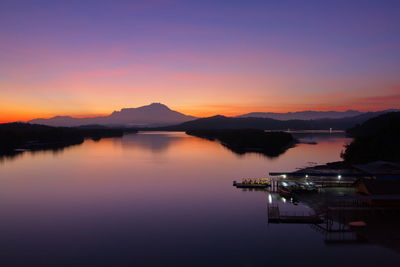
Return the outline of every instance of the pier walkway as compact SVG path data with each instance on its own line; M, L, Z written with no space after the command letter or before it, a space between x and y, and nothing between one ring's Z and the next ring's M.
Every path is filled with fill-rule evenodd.
M307 224L318 224L323 223L323 220L318 216L314 214L298 213L294 213L296 212L282 214L279 209L279 205L269 205L268 208L268 222L271 223L286 223Z

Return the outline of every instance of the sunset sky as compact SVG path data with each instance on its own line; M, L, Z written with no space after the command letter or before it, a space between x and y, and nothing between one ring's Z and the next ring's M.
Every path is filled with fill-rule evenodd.
M208 116L217 114L236 115L253 111L281 112L307 110L340 110L355 109L366 111L400 107L400 1L365 1L303 1L203 0L199 1L179 0L138 1L66 0L33 1L1 0L0 6L0 122L21 120L58 115L87 116L103 115L125 107L136 107L155 102L161 102L178 111L194 116Z

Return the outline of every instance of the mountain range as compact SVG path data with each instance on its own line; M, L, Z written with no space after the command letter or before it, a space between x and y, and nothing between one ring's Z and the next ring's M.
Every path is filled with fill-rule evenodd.
M164 104L158 103L152 103L152 104L135 108L126 108L112 112L109 116L104 116L88 118L76 118L68 116L58 116L47 119L35 119L28 122L31 123L52 126L63 126L70 127L90 125L118 127L159 128L177 130L204 129L224 129L247 128L278 130L297 129L347 129L378 115L397 110L389 110L374 112L362 112L354 110L350 110L342 112L336 111L305 111L284 113L258 112L249 113L234 117L227 117L219 115L206 118L198 118L191 116L172 110Z
M359 111L353 110L348 110L343 112L337 111L307 111L293 112L283 113L261 112L254 112L241 115L236 117L241 118L253 117L262 118L269 118L279 120L305 120L328 119L337 119L341 118L352 117L363 114L364 113Z
M126 108L113 112L107 116L94 117L90 118L76 118L68 116L58 116L47 119L35 119L28 122L31 123L52 126L63 126L70 127L88 125L122 126L137 127L151 127L177 124L196 119L196 117L186 115L172 110L165 105L158 103L151 103L153 104L135 108Z
M371 112L363 113L357 116L333 119L301 120L279 120L268 118L244 117L226 117L220 115L206 118L202 118L186 122L176 125L159 128L158 130L183 131L205 129L251 129L274 130L327 130L331 129L338 130L345 130L362 123L371 118L387 113L387 111L381 111L379 112Z

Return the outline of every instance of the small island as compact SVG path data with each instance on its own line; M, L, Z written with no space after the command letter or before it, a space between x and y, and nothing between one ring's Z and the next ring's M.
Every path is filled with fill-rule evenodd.
M285 152L289 148L293 146L296 142L292 135L290 133L282 132L265 132L264 130L252 129L240 129L236 130L228 129L214 129L210 130L190 130L186 131L186 134L210 140L218 140L223 145L232 151L238 154L243 154L247 152L255 152L263 154L270 157L276 157Z

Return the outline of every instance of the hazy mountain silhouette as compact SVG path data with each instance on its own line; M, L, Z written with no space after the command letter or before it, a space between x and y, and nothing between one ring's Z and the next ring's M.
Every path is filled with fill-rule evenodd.
M254 112L241 115L236 117L241 118L253 117L262 118L269 118L279 120L305 120L328 119L337 119L341 118L352 117L363 114L364 112L353 110L348 110L343 112L335 111L305 111L293 112L283 113L261 112Z
M335 129L344 130L360 124L369 119L382 114L387 113L387 111L381 111L379 112L370 112L355 116L338 119L299 120L279 120L267 118L262 118L250 117L246 118L230 117L221 116L221 115L205 118L198 119L172 126L157 128L164 130L171 130L184 131L198 129L252 129L275 130L285 130L289 129L294 130L329 130L330 128Z
M160 103L152 103L152 104L136 108L126 108L114 112L108 116L88 118L77 118L66 116L58 116L48 119L35 119L28 122L32 123L53 126L65 126L70 127L74 126L91 125L123 126L159 126L177 124L195 119L195 117L186 115L170 109L167 106Z

